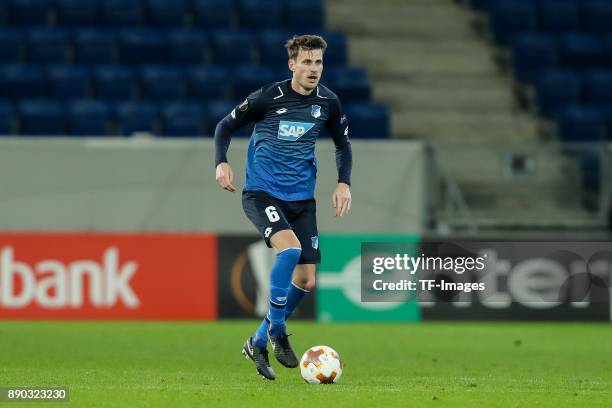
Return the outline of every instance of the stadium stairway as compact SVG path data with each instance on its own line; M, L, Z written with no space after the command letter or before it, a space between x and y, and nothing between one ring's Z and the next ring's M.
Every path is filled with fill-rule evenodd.
M513 95L513 83L509 75L501 71L495 61L496 49L472 27L481 17L468 8L451 0L327 0L327 27L345 32L349 37L349 63L365 67L372 82L374 99L387 104L392 111L392 137L424 140L452 152L452 145L494 146L486 155L468 154L473 165L467 165L462 154L444 154L442 160L447 174L452 174L470 211L466 213L439 213L437 217L452 229L476 227L483 229L542 228L600 228L603 224L599 216L583 208L579 170L562 155L536 156L537 174L516 179L504 171L503 145L527 145L538 141L538 120L532 114L520 110Z
M534 140L537 135L535 122L516 108L509 80L500 73L493 59L494 53L490 46L476 35L471 27L473 14L449 0L382 0L375 2L364 0L328 0L328 27L346 32L350 38L350 63L366 67L373 84L373 98L387 104L392 111L392 135L399 138L414 138L443 143L457 143L515 139Z

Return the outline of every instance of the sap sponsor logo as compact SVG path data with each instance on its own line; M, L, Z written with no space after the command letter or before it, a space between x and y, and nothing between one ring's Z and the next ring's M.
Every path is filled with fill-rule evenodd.
M286 121L280 121L279 126L278 135L278 139L289 141L295 141L304 135L314 127L313 123L296 122Z
M34 303L43 308L54 309L67 307L72 308L80 308L85 302L100 308L108 308L116 306L120 303L131 309L139 308L140 301L130 285L130 281L138 269L138 263L130 261L119 264L119 250L114 247L107 248L102 255L102 264L90 259L79 260L66 264L54 259L44 259L32 265L17 260L12 246L5 246L0 251L0 307L18 309L27 307Z

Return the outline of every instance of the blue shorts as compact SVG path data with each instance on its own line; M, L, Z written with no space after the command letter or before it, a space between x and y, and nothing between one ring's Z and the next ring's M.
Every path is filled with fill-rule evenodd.
M290 229L295 233L302 247L302 252L298 264L320 264L319 240L316 219L316 201L313 199L297 201L286 201L278 199L262 191L246 191L242 192L242 203L245 214L258 230L268 247L271 247L270 238L278 231Z

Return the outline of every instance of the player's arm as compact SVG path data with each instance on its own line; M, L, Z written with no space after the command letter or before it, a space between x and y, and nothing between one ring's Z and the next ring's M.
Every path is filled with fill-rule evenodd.
M262 90L260 89L247 97L247 99L235 108L217 124L214 135L215 147L215 161L216 173L215 177L217 182L223 189L233 192L237 189L233 185L233 171L228 163L227 154L231 140L231 134L237 130L251 122L258 120L262 116L264 108L263 107Z
M349 212L351 208L352 199L350 191L352 164L352 153L350 141L348 134L348 121L342 110L340 102L337 99L331 107L330 117L325 125L332 138L336 148L335 152L338 175L338 184L332 196L332 203L335 210L336 217L341 217Z

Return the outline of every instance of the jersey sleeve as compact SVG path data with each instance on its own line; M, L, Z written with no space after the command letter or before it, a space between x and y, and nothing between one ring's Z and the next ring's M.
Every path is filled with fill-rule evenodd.
M263 94L263 89L259 90L250 94L242 103L237 106L217 124L214 135L215 147L215 167L220 163L227 162L227 153L231 139L231 134L249 123L260 120L265 115L266 105Z
M351 185L352 157L352 151L349 136L348 120L342 109L341 102L335 98L330 106L330 115L326 123L326 128L333 140L336 147L335 155L336 157L336 165L338 173L338 181Z

